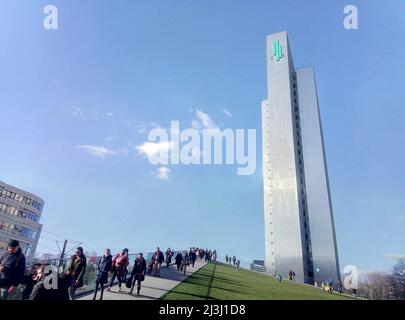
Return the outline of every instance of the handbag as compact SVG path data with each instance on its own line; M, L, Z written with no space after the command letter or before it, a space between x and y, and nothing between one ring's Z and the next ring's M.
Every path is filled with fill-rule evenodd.
M133 278L131 275L131 277L127 279L126 284L125 284L127 288L131 288L132 286Z

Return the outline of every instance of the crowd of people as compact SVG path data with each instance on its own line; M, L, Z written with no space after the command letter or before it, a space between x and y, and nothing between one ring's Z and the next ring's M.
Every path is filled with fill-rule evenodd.
M327 281L322 281L321 284L321 289L326 292L332 294L334 289L333 288L334 283L332 278L331 278ZM295 282L295 272L291 269L288 273L288 279L293 282ZM282 282L283 278L283 276L275 271L274 270L273 276L280 282ZM337 289L340 294L342 294L343 290L342 284L340 280L337 283ZM314 281L314 286L318 288L318 283Z
M62 272L58 272L55 267L45 263L35 263L26 273L26 261L17 240L12 240L8 245L8 249L0 258L0 288L3 292L0 298L4 300L14 293L19 284L24 286L21 292L22 300L76 300L76 291L84 286L84 278L87 266L87 260L82 247L78 247L71 259L68 267ZM106 248L103 255L97 260L96 267L95 287L93 295L95 301L99 292L99 299L102 301L105 287L110 291L117 280L117 292L121 292L123 282L129 291L132 296L136 287L136 295L140 295L142 283L145 279L146 274L155 277L160 277L161 266L165 263L169 268L173 259L178 271L182 271L185 275L188 266L194 268L197 258L203 259L207 262L216 261L217 257L216 250L211 250L193 247L188 250L176 252L168 248L164 254L158 246L147 263L142 253L138 253L134 261L130 275L129 273L129 250L125 248L113 257L110 250ZM56 282L57 286L53 286L47 278L51 273L57 278L52 278L51 282Z
M325 281L321 282L321 286L322 290L328 293L332 294L334 289L333 290L333 285L334 283L332 279L329 279L329 281ZM340 294L342 294L343 290L342 284L340 280L337 283L337 289ZM319 287L318 286L317 282L314 283L315 287Z
M225 259L226 264L230 264L234 263L232 264L237 268L239 268L240 264L240 260L235 257L237 256L233 255L233 257L229 256L227 255L229 254L226 254Z

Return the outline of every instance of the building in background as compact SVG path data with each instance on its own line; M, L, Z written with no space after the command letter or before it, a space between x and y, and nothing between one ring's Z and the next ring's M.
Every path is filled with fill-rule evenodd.
M290 270L295 272L297 281L308 283L325 281L331 278L336 282L340 279L339 266L334 225L321 122L313 67L295 68L286 31L267 36L267 57L268 99L262 103L263 174L265 227L265 263L267 272L280 274L287 277Z
M250 265L250 270L256 271L259 272L266 272L265 261L263 260L253 260L253 261Z
M28 263L30 263L34 257L41 231L42 226L39 222L44 204L43 200L37 196L9 185L0 181L0 255L7 249L8 242L11 238L19 241L22 251L25 255Z

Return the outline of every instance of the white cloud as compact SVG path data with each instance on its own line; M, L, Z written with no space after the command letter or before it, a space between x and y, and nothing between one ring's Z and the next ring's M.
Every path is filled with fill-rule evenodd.
M110 142L115 140L115 137L109 136L107 136L103 139L106 141Z
M108 117L113 117L114 115L114 113L112 112L107 112L106 115Z
M387 259L397 260L401 259L405 259L405 254L395 253L386 253L388 254L384 254L383 257Z
M203 128L213 130L211 129L215 129L219 128L217 126L212 119L208 114L201 111L202 110L197 109L196 112L196 116L200 122L202 124Z
M163 180L169 180L169 174L171 170L169 168L165 167L161 167L154 171L153 170L153 174L154 174L156 178Z
M80 145L76 147L84 150L87 152L92 155L99 157L104 158L107 156L113 156L117 154L114 150L109 149L103 146L93 145Z
M213 120L210 115L209 115L198 109L195 112L196 119L191 120L191 125L193 129L200 130L204 129L207 130L211 130L218 129L218 127Z
M191 121L191 126L192 128L200 131L201 130L216 130L220 128L215 124L215 123L211 117L211 116L198 109L197 110L191 109L190 108L190 112L195 112L195 114L196 118ZM192 156L198 158L203 155L203 151L198 148L193 148L192 152Z
M232 113L230 111L225 108L221 108L221 109L225 115L229 117L230 118L232 118Z
M142 144L135 147L139 154L144 155L150 157L156 156L159 154L164 153L168 154L168 151L172 149L173 146L171 142L166 141L162 142L149 142L147 141Z

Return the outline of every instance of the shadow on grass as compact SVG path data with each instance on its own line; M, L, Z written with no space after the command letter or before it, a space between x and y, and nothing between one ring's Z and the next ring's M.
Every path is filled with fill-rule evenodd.
M194 281L192 282L187 282L187 284L197 285L198 286L203 287L207 287L207 296L210 296L211 292L211 289L216 289L220 290L225 291L242 294L246 294L247 293L242 291L230 289L222 287L214 286L211 284L207 284L195 282Z
M210 264L196 272L190 277L186 279L178 286L177 286L162 296L162 300L166 298L170 299L170 293L186 296L194 297L202 299L210 300L220 300L212 296L212 289L220 290L220 291L238 294L242 295L246 295L248 293L245 291L237 290L234 288L230 288L222 287L221 284L232 286L236 286L241 289L241 288L245 288L249 291L252 287L245 285L240 284L240 282L230 280L228 277L230 276L229 273L218 271L217 266L220 266L220 264ZM202 294L192 293L193 287L206 288L206 294ZM188 288L187 292L182 292L181 289L182 284L187 285L191 285L191 288ZM218 276L219 273L225 276ZM212 284L215 280L215 285Z
M238 282L230 280L229 279L217 276L217 273L219 272L215 272L215 281L217 281L225 283L231 285L233 285L241 287L247 287L252 288L252 287L245 285L243 285ZM202 277L200 278L206 277L211 278L211 274L195 274L195 277L193 278ZM186 283L190 282L186 280L185 280Z

